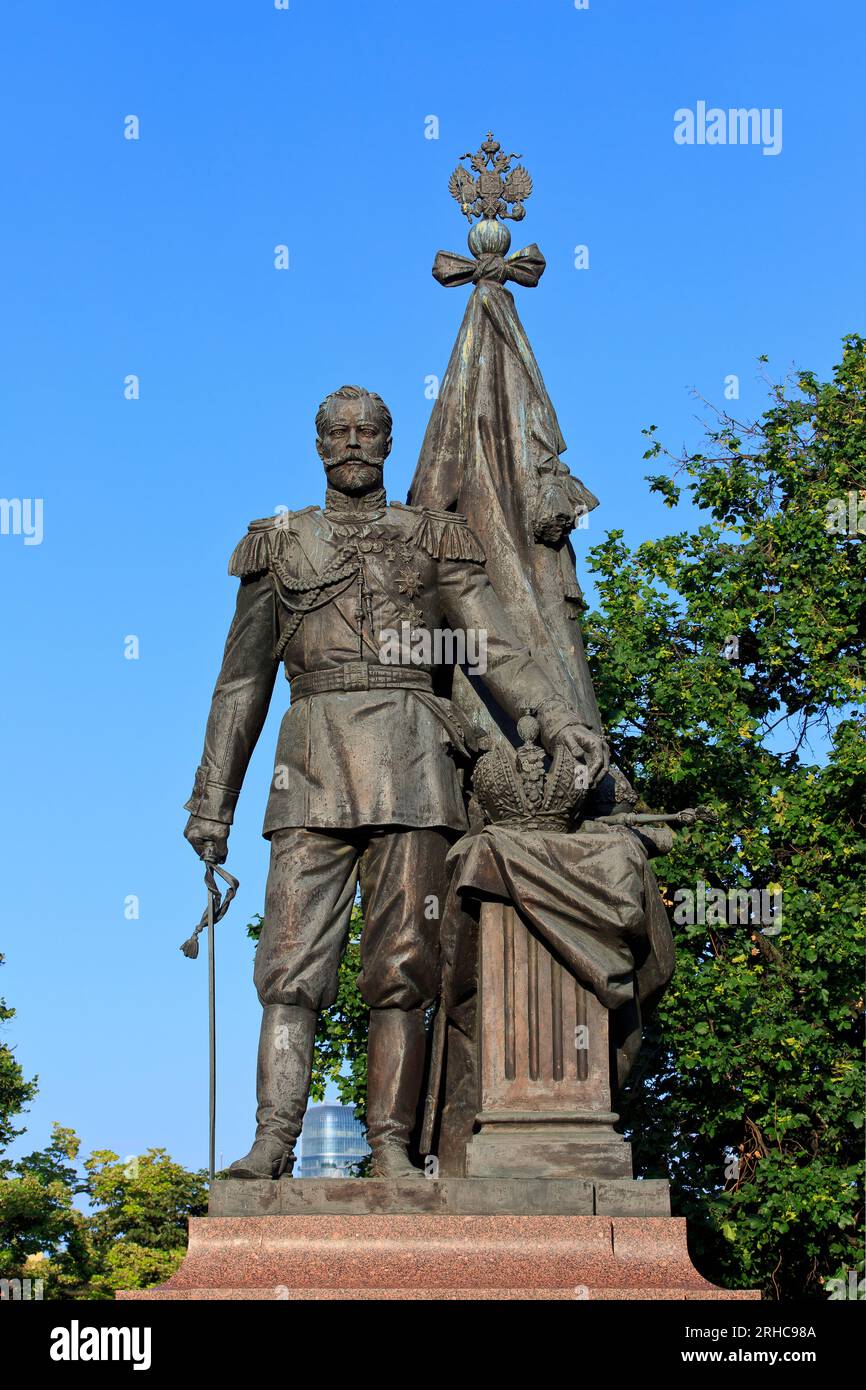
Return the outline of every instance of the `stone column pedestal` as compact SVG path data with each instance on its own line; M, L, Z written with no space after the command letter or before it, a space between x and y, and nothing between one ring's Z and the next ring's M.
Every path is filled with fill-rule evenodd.
M564 969L538 936L509 904L486 902L482 905L479 935L479 1011L478 1036L481 1109L477 1117L478 1130L467 1146L467 1175L474 1177L523 1177L613 1179L632 1178L631 1146L612 1128L619 1117L611 1109L610 1056L607 1010Z

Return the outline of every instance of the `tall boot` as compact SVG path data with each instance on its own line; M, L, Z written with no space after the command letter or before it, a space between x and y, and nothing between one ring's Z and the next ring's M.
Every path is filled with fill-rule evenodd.
M275 1004L264 1006L258 1051L256 1137L250 1152L230 1165L229 1175L238 1178L279 1178L285 1172L291 1174L294 1163L294 1144L300 1133L308 1099L317 1016L314 1011L300 1006Z
M379 1178L425 1177L423 1171L412 1164L408 1155L408 1147L417 1112L426 1058L426 1035L423 1009L404 1011L397 1008L371 1009L368 1042L367 1140L373 1154L370 1176Z

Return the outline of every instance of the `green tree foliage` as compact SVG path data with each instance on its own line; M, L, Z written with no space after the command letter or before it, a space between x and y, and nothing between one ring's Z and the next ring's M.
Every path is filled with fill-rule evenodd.
M23 1128L17 1130L12 1122L35 1096L37 1087L37 1077L27 1082L20 1064L16 1061L13 1051L7 1043L0 1041L0 1154L16 1138L24 1132ZM15 1011L7 1006L5 999L0 996L0 1028L8 1023L15 1015ZM4 1161L0 1159L0 1176L4 1170ZM0 966L6 958L0 952Z
M73 1131L55 1124L48 1149L5 1164L5 1174L0 1180L0 1276L7 1278L41 1277L45 1283L44 1297L52 1291L60 1297L64 1288L79 1286L92 1265L86 1218L74 1205L74 1197L84 1190L74 1165L79 1151L79 1140Z
M205 1172L188 1172L159 1148L123 1162L113 1151L97 1151L85 1162L83 1176L78 1169L80 1142L73 1130L54 1124L49 1147L16 1160L0 1159L0 1279L42 1279L44 1298L111 1298L118 1289L143 1288L164 1281L175 1271L186 1251L187 1217L205 1213L207 1201L207 1178ZM23 1073L7 1047L0 1051L0 1152L25 1130L12 1122L36 1092L36 1083L24 1081ZM3 1003L0 1015L5 1023L14 1013Z
M677 890L707 888L782 891L781 922L713 920L676 923L678 969L650 1030L625 1112L642 1173L671 1177L678 1210L689 1217L693 1251L708 1276L731 1287L758 1286L772 1297L824 1296L824 1283L861 1263L863 940L866 923L866 726L863 719L866 555L860 534L837 524L843 500L850 518L866 497L866 344L852 335L830 382L805 372L771 388L768 410L752 424L715 411L702 451L677 456L675 471L649 478L651 489L676 509L685 490L706 521L631 550L614 530L592 552L600 604L586 621L592 675L617 758L653 806L674 809L706 801L717 810L720 823L685 833L655 869L675 918L687 916ZM666 455L652 428L646 458Z
M164 1149L154 1148L132 1159L122 1160L113 1151L95 1151L84 1164L87 1174L85 1190L94 1208L87 1224L98 1264L89 1281L91 1297L112 1297L117 1289L145 1288L165 1281L181 1263L187 1248L187 1217L206 1214L208 1177L204 1171L191 1172L172 1160Z
M150 1149L144 1155L122 1160L112 1151L96 1151L83 1163L84 1177L80 1176L76 1164L81 1143L73 1131L55 1125L49 1149L30 1155L9 1166L15 1174L0 1181L0 1276L42 1278L44 1298L85 1299L113 1298L118 1289L148 1288L169 1278L186 1254L188 1216L205 1214L207 1203L207 1173L191 1172L174 1162L162 1149ZM75 1205L75 1197L86 1199L90 1210Z

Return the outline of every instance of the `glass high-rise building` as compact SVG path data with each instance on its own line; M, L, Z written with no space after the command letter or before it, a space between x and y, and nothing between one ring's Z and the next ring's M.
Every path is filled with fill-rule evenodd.
M309 1107L306 1114L300 1139L300 1160L295 1165L294 1176L301 1178L342 1178L355 1176L354 1168L370 1151L365 1139L365 1132L352 1107L338 1104L323 1104Z

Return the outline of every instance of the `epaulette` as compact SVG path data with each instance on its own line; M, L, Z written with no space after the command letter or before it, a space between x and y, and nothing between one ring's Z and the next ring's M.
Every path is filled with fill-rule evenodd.
M434 559L470 561L484 565L486 556L480 543L468 524L467 518L463 514L420 507L421 518L414 534L415 539Z
M273 558L287 561L290 551L290 519L299 512L283 512L253 521L249 525L247 533L236 546L230 558L228 570L229 574L242 579L266 572ZM315 510L306 507L304 511Z

